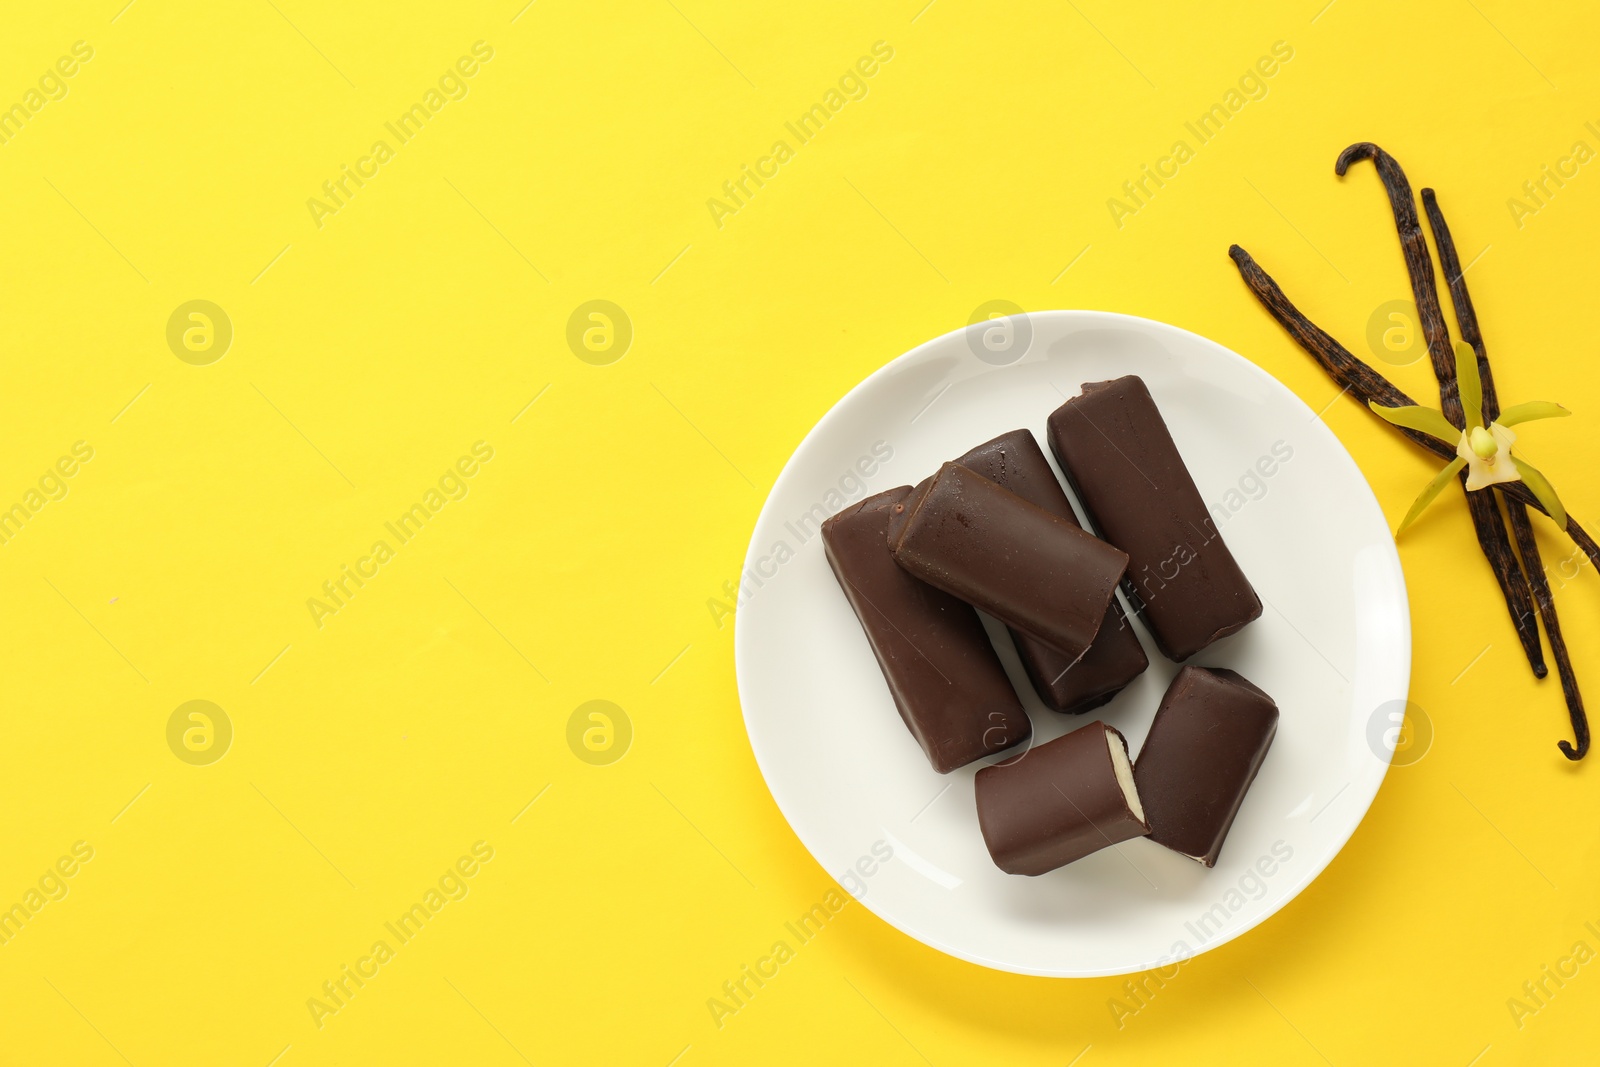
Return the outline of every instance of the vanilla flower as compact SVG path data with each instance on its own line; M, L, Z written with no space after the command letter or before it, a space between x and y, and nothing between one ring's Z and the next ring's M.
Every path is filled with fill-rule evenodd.
M1395 535L1404 531L1464 467L1468 472L1465 489L1473 492L1495 484L1523 481L1559 527L1566 529L1566 514L1557 494L1543 474L1513 453L1517 435L1509 428L1524 422L1570 415L1570 410L1552 402L1534 401L1504 409L1499 418L1486 426L1482 417L1482 394L1476 356L1469 345L1456 345L1456 369L1466 426L1458 429L1439 410L1420 406L1390 407L1368 404L1377 415L1396 426L1427 434L1455 447L1457 456L1432 479L1415 500Z

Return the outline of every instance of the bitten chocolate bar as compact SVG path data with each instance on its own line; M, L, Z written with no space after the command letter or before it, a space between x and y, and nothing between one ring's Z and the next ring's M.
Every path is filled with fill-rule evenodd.
M1084 384L1082 395L1065 402L1048 419L1050 445L1098 534L1130 556L1124 589L1164 655L1181 662L1220 638L1231 635L1262 614L1261 602L1221 538L1153 400L1140 377L1130 375L1113 381Z
M890 510L912 491L903 486L875 495L827 519L821 527L826 556L866 634L902 718L937 772L944 773L1029 739L1032 727L978 616L969 605L914 578L893 561L886 541Z
M980 608L1060 652L1071 663L1082 657L1098 632L1128 561L1125 554L959 464L946 463L933 478L917 487L895 511L887 536L896 562L918 578Z
M1089 649L1076 662L1042 642L1014 628L1011 632L1022 662L1035 689L1046 705L1057 711L1080 714L1105 704L1149 666L1147 657L1124 614L1115 596ZM958 458L957 463L1073 525L1079 525L1068 499L1031 431L1020 429L1001 435Z
M1136 763L1134 777L1154 841L1212 868L1246 793L1258 773L1274 737L1278 719L1278 707L1268 695L1234 671L1190 665L1180 670L1163 698Z
M1095 722L1031 750L1017 760L983 768L974 776L979 825L992 859L1000 869L1010 874L1041 875L1116 843L1149 834L1123 735L1102 722Z

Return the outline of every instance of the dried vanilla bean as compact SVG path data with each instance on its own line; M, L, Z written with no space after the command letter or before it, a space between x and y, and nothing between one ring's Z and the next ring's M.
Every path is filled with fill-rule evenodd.
M1567 759L1575 761L1583 759L1589 749L1590 735L1585 708L1562 632L1531 524L1524 511L1522 523L1513 522L1523 563L1532 582L1533 592L1550 642L1576 742L1576 747L1564 740L1558 741L1558 746ZM1507 501L1508 507L1519 507L1515 502Z
M1441 408L1446 418L1460 430L1465 424L1453 353L1436 286L1433 264L1420 224L1408 179L1397 161L1377 145L1365 141L1345 148L1336 161L1336 171L1342 178L1351 162L1372 159L1390 202L1408 274L1434 373L1440 388ZM1459 476L1479 545L1497 580L1514 627L1536 677L1542 678L1547 675L1529 584L1513 552L1506 526L1492 494L1465 490L1466 471ZM1480 370L1486 362L1479 358ZM1492 387L1485 386L1485 396Z
M1557 745L1569 760L1582 760L1588 751L1590 739L1586 713L1529 516L1523 503L1506 499L1507 516L1549 640L1576 741L1576 747L1563 740ZM1475 352L1482 387L1484 420L1489 423L1499 417L1500 407L1483 340L1454 241L1432 189L1425 188L1420 192L1451 296L1461 337Z
M1278 285L1240 245L1230 245L1229 253L1251 293L1335 382L1345 388L1364 406L1369 402L1388 407L1413 406L1413 400L1309 320L1286 296ZM1600 567L1600 545L1569 513L1566 533L1596 567ZM1418 431L1393 427L1424 449L1447 461L1456 458L1455 452L1446 443ZM1523 482L1510 482L1498 487L1508 500L1515 500L1543 512L1547 511Z

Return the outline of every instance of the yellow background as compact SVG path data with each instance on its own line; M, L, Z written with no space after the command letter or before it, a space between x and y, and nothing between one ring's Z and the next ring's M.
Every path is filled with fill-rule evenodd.
M1554 746L1567 730L1556 679L1532 680L1454 492L1403 541L1416 636L1412 695L1436 731L1427 757L1391 773L1364 823L1327 873L1269 923L1192 963L1120 1030L1106 1007L1121 980L1050 981L987 971L920 946L853 904L720 1029L705 1004L833 885L787 828L752 761L735 692L731 620L718 627L706 605L738 571L764 493L812 423L863 376L991 301L1133 313L1181 325L1244 353L1321 410L1337 391L1250 299L1224 252L1242 242L1316 320L1360 353L1372 309L1409 295L1387 208L1369 165L1337 181L1334 156L1352 140L1377 140L1443 199L1471 280L1504 399L1562 400L1577 417L1525 428L1525 448L1593 529L1600 519L1592 456L1600 404L1592 312L1600 165L1589 164L1519 229L1506 203L1600 121L1594 14L1461 0L1404 10L1372 0L1237 6L1196 16L1173 4L933 2L756 5L680 0L422 5L103 0L8 9L0 39L0 103L19 99L79 39L95 54L0 152L1 506L16 502L79 439L95 454L0 552L6 630L0 905L18 900L80 839L95 854L0 952L0 1061L79 1064L620 1063L1148 1063L1554 1063L1594 1057L1600 963L1592 963L1518 1029L1505 1002L1600 926L1596 767L1567 765ZM321 629L305 604L480 439L495 457ZM480 39L495 50L467 87L319 229L306 204ZM306 1005L479 840L495 849L468 887L319 1029ZM706 205L879 40L895 50L868 86L720 229ZM1142 210L1116 227L1106 204L1280 40L1294 57ZM1326 412L1395 520L1437 465L1343 398ZM565 343L568 315L591 298L615 301L635 325L631 350L608 367L581 362ZM166 744L168 716L191 699L215 701L234 724L232 750L209 767L184 764ZM196 297L225 308L236 337L220 362L193 367L167 348L167 317ZM635 734L621 761L594 767L568 748L568 717L596 698L624 708ZM1597 578L1590 567L1557 594L1581 673L1596 695ZM1433 398L1426 362L1391 372L1415 396ZM1568 554L1543 524L1550 559Z

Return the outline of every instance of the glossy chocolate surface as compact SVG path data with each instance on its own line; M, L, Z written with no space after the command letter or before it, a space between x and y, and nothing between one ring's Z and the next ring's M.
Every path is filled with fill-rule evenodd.
M1130 556L1124 589L1164 655L1179 663L1260 616L1262 604L1221 537L1143 381L1134 375L1110 381L1084 384L1082 395L1065 402L1049 419L1050 445L1098 534Z
M947 462L931 480L916 489L901 507L887 538L897 563L918 578L990 613L1001 621L1052 647L1072 663L1083 655L1100 629L1128 560L1125 554L961 465Z
M886 540L891 508L905 499L911 488L904 485L869 498L824 521L822 531L826 555L867 636L901 717L936 771L944 773L1031 738L1031 724L976 612L966 603L919 581L894 562Z
M1163 698L1135 766L1135 779L1154 841L1209 866L1214 866L1235 818L1276 734L1278 707L1268 695L1233 670L1190 666L1181 669Z
M1148 667L1148 659L1115 595L1088 650L1075 662L1046 644L1014 628L1011 633L1026 672L1043 702L1056 711L1080 714L1103 705ZM956 462L1075 526L1080 525L1056 476L1032 432L1020 428L995 438L959 457Z
M1010 874L1041 875L1111 845L1147 834L1150 827L1132 810L1116 773L1108 742L1118 745L1126 753L1126 742L1118 731L1098 721L1030 750L1015 760L981 769L974 778L979 825L992 859L1000 869Z

